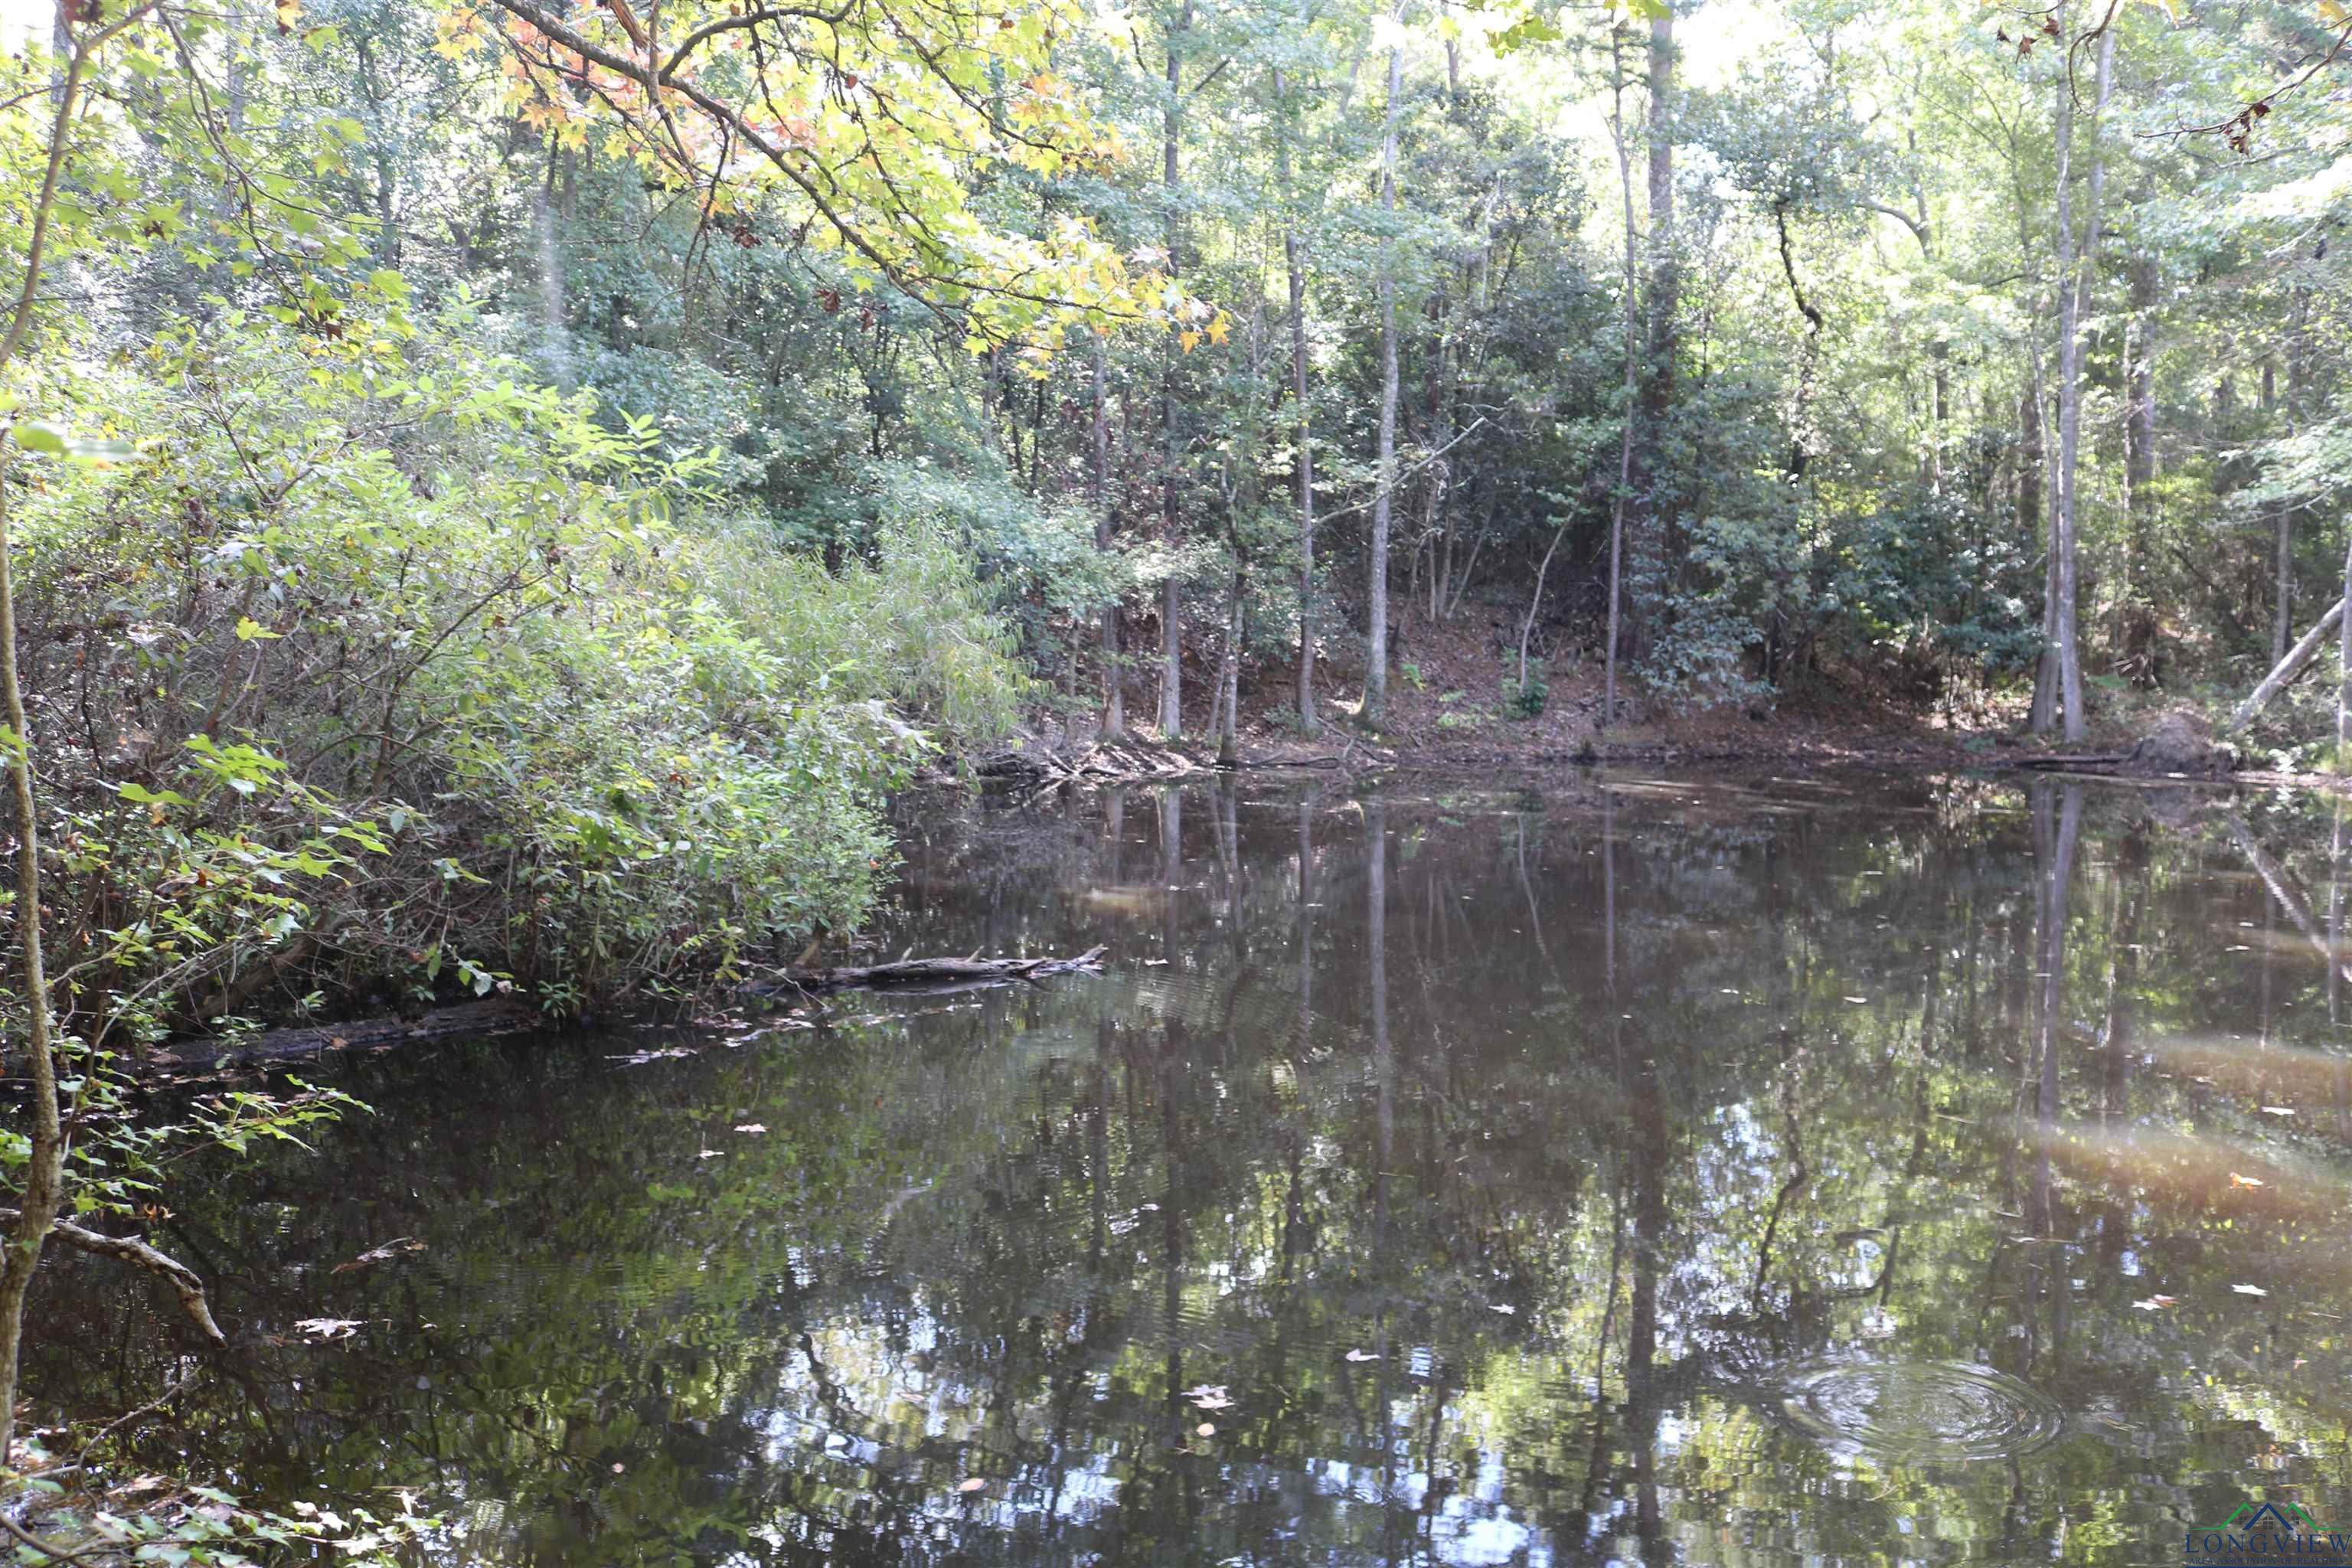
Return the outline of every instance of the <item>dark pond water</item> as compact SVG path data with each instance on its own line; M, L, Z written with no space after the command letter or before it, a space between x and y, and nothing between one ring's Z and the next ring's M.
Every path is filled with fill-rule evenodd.
M842 1001L825 1028L674 1030L391 1056L342 1069L379 1114L183 1188L163 1236L214 1279L237 1340L148 1459L218 1468L255 1495L340 1501L411 1487L450 1521L436 1560L505 1563L2180 1563L2185 1531L2269 1497L2352 1527L2352 988L2328 961L2341 829L2323 804L2056 785L1823 779L1703 783L1621 777L1352 793L1265 781L939 813L918 821L888 951L1112 952L1108 973L968 994ZM167 1302L96 1267L50 1276L32 1386L43 1402L90 1414L140 1403L190 1350ZM425 1247L359 1270L333 1268L397 1237ZM296 1322L359 1320L352 1338L311 1344Z

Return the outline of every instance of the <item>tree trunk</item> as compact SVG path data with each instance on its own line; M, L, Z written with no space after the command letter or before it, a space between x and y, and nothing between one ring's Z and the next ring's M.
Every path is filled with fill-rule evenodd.
M1108 422L1106 348L1099 335L1093 344L1090 476L1095 518L1095 542L1097 552L1108 555L1112 550L1113 521L1109 492L1109 430ZM1123 682L1120 658L1119 605L1115 597L1101 607L1099 634L1103 687L1102 735L1116 742L1124 736Z
M1161 675L1158 726L1164 740L1174 741L1180 737L1182 730L1181 643L1181 595L1179 583L1172 574L1163 584L1161 612Z
M1622 620L1622 570L1626 510L1633 485L1639 396L1639 315L1637 300L1637 239L1630 153L1623 116L1624 75L1622 30L1612 23L1611 38L1612 105L1610 125L1620 177L1623 228L1623 380L1619 476L1611 509L1604 691L1604 705L1596 728L1604 731L1614 721L1617 710L1618 660Z
M1219 762L1229 767L1238 763L1238 682L1245 633L1246 580L1244 570L1236 565L1231 583L1226 647L1220 676L1220 697L1224 721L1218 736Z
M33 740L26 715L18 664L7 506L7 449L0 447L0 704L15 743L4 749L16 829L14 917L25 1005L30 1125L19 1210L8 1225L5 1255L0 1257L0 1467L12 1453L19 1382L25 1303L43 1247L63 1202L64 1143L42 936L43 892L37 813L31 761ZM0 368L13 362L31 328L35 301L39 298L48 230L67 156L89 46L73 42L68 7L58 7L59 41L69 43L66 68L55 87L44 180L30 210L21 282L0 349Z
M2343 617L2347 600L2340 598L2282 658L2231 715L2224 732L2239 731L2292 679L2320 647L2329 630ZM2347 557L2347 580L2352 582L2352 557ZM2346 633L2345 647L2352 650L2352 633Z
M2341 632L2339 646L2339 676L2336 719L2337 756L2334 767L2339 773L2352 768L2352 617L2338 616ZM2347 543L2343 579L2345 597L2338 600L2339 609L2347 603L2352 603L2352 531L2347 531Z
M1181 222L1179 195L1181 89L1180 40L1192 26L1192 0L1186 0L1178 20L1168 34L1165 66L1167 99L1163 118L1163 165L1164 237L1170 277L1181 274ZM1163 584L1161 616L1162 661L1159 723L1163 739L1173 740L1181 734L1181 586L1171 574ZM1179 446L1176 426L1176 352L1172 335L1163 353L1161 395L1162 454L1162 526L1169 549L1177 550L1181 540L1178 474Z
M2081 324L2089 304L2092 264L2096 255L2099 202L2104 163L2099 142L2104 110L2112 89L2116 31L2111 25L2100 33L2097 58L2095 99L2090 128L2091 143L2082 236L2078 246L2074 230L2069 175L2074 137L2072 77L2061 77L2058 134L2058 273L2063 289L2059 378L2060 420L2059 512L2055 537L2058 595L2054 623L2058 650L2063 737L2078 742L2086 733L2077 616L2079 576L2077 470L2080 441L2082 358Z
M1636 464L1652 547L1657 552L1658 582L1666 597L1664 613L1671 615L1671 593L1679 574L1681 551L1677 507L1661 482L1659 443L1675 396L1678 341L1679 273L1676 247L1674 168L1676 113L1675 71L1676 58L1672 9L1666 6L1652 21L1647 59L1648 121L1647 178L1651 259L1647 287L1648 341ZM1637 645L1644 637L1637 619L1634 635Z
M2155 618L2146 603L2149 525L2153 510L2156 416L2153 371L2158 279L2154 258L2143 247L2136 252L2129 269L2129 318L2126 330L2125 504L2126 525L2119 599L2118 668L2127 678L2145 687L2155 684Z
M1363 718L1375 727L1384 719L1387 691L1389 555L1392 497L1395 477L1395 431L1400 393L1392 239L1384 243L1377 289L1381 307L1382 384L1378 437L1376 489L1371 521L1368 567L1369 622ZM1384 213L1393 216L1397 203L1396 173L1402 73L1402 48L1392 46L1389 57L1387 103L1381 157L1381 201Z
M1275 73L1275 87L1285 114L1276 142L1278 184L1286 216L1284 246L1286 270L1294 416L1297 428L1296 477L1299 525L1298 590L1299 638L1297 670L1298 720L1302 734L1314 735L1319 728L1315 701L1314 565L1315 530L1312 420L1307 394L1307 351L1304 322L1305 275L1291 173L1286 81L1279 68Z
M2030 712L2029 728L2033 734L2048 733L2054 721L2058 682L2054 620L2057 595L2054 486L2045 498L2044 483L2048 458L2041 369L2038 353L2030 364L2028 387L2021 401L2021 438L2018 511L2021 533L2040 545L2045 560L2042 616L2043 642Z

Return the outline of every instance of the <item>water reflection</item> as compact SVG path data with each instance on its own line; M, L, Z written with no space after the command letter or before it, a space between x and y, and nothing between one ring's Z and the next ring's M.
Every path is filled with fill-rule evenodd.
M2352 1090L2341 1032L2344 832L2313 808L2048 786L1650 780L1364 795L1247 779L1042 809L955 810L918 820L892 950L1113 950L1108 974L951 997L845 1000L823 1028L747 1039L678 1034L697 1055L626 1066L660 1030L552 1047L506 1044L350 1065L381 1115L190 1194L170 1237L215 1279L239 1340L188 1407L190 1451L287 1499L416 1487L451 1518L443 1560L510 1563L1729 1563L2176 1562L2179 1531L2264 1495L2352 1521L2346 1436ZM136 1404L189 1347L168 1304L85 1268L54 1277L32 1386L86 1411ZM291 1325L321 1314L365 1321L352 1341L312 1346ZM396 1235L427 1246L391 1264L334 1270Z

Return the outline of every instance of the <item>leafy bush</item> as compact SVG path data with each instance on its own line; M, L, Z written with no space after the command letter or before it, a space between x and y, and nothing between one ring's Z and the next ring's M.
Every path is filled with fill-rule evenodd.
M1524 681L1516 676L1507 677L1503 683L1502 699L1506 714L1516 720L1531 721L1541 717L1548 706L1549 689L1539 664L1530 663Z
M465 321L404 344L358 330L337 345L234 314L204 333L173 333L141 362L49 391L137 439L134 457L108 468L38 464L22 502L24 611L48 800L63 803L56 908L86 912L53 940L77 953L76 999L141 1038L328 989L488 990L513 980L556 1006L579 1006L650 974L734 968L752 952L857 922L890 856L879 800L936 744L919 723L966 743L1003 731L1024 687L982 584L943 521L916 510L881 520L869 552L834 570L782 550L755 525L698 514L708 459L666 460L650 423L604 419L591 395L558 395L468 347Z

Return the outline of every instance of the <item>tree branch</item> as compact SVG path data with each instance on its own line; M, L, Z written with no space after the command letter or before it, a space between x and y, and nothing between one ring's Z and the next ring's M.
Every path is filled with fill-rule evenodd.
M173 1285L187 1314L204 1334L215 1344L225 1344L227 1339L211 1314L203 1280L194 1270L141 1239L109 1236L61 1220L54 1223L50 1235L57 1240L78 1250L112 1258L162 1275ZM16 1209L0 1209L0 1221L13 1222L19 1216Z

